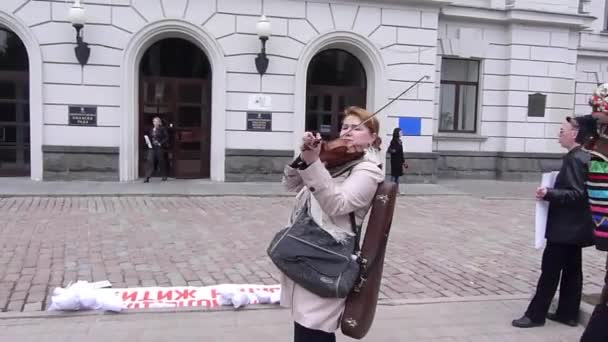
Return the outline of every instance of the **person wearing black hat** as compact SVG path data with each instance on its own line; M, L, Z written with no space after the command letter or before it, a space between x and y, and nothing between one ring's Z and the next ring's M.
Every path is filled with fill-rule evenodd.
M388 150L389 155L390 153L391 169L391 180L399 186L399 178L403 176L405 165L403 145L401 140L402 132L400 128L394 128L392 138Z
M581 147L586 138L586 126L582 125L577 118L568 117L562 124L559 133L559 144L569 151L562 159L562 165L553 188L537 188L536 199L550 202L545 235L547 242L542 258L541 273L535 294L524 315L511 323L514 327L525 328L545 325L545 317L570 326L577 326L582 292L582 248L593 245L593 226L586 193L587 168L590 157ZM559 302L556 313L547 313L557 289L560 284Z

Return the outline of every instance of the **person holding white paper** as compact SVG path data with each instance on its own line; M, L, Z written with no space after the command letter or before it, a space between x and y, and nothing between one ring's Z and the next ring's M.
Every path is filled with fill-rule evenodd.
M146 143L148 143L151 139L151 148L148 149L146 178L143 182L148 183L157 166L160 170L161 176L164 182L167 178L166 164L164 154L164 150L168 141L168 134L166 128L162 126L161 120L158 116L153 119L153 127L145 137Z
M539 187L536 191L536 199L549 201L545 238L547 242L542 259L541 273L535 294L524 316L511 322L514 327L527 328L545 325L545 318L572 326L577 326L582 290L582 248L593 245L593 224L587 201L586 186L587 166L591 156L581 148L580 143L584 137L579 136L577 119L568 117L562 124L559 133L559 144L569 151L563 158L561 167L553 188ZM549 307L557 289L560 284L560 291L558 307L555 313L548 314Z

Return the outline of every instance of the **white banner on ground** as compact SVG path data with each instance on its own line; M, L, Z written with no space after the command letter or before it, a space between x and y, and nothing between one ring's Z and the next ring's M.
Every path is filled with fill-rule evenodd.
M252 304L279 304L281 289L280 285L238 284L224 284L201 287L186 286L182 287L105 288L100 288L91 283L80 281L65 288L55 288L48 311L65 311L96 310L120 312L124 309L182 308L200 307L211 308L222 306L232 306L236 308Z
M546 241L545 237L547 220L548 213L549 207L549 202L544 200L536 200L535 227L535 248L537 249L544 248ZM555 181L557 176L559 172L554 170L553 172L543 173L541 181L541 187L550 188L554 187Z
M167 308L201 307L212 308L222 305L234 305L230 301L239 292L248 295L247 299L240 299L241 301L245 300L244 305L251 304L270 304L271 300L280 296L280 285L231 284L216 285L201 287L159 287L104 289L100 289L96 291L111 292L123 301L123 308L130 309ZM267 300L261 299L259 297L268 298Z

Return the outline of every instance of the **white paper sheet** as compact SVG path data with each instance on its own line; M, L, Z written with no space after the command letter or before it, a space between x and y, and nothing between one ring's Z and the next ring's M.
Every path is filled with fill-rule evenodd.
M148 148L152 149L152 145L150 140L148 136L146 135L144 135L144 138L148 147Z
M544 200L537 200L536 204L535 225L535 248L538 249L544 248L546 243L545 234L546 230L547 218L549 206L549 202ZM555 185L555 180L559 172L554 170L553 172L543 173L541 181L541 187L551 188Z

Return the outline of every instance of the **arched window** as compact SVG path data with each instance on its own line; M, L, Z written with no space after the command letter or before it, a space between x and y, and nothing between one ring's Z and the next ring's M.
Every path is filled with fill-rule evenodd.
M311 61L308 70L307 78L306 123L306 130L318 132L325 138L334 138L338 136L343 117L343 110L349 106L366 107L367 81L365 71L360 61L354 56L346 51L339 49L330 49L319 52Z
M167 38L154 43L145 53L140 64L140 129L141 139L139 139L140 164L140 176L144 173L146 165L145 159L147 148L143 137L152 126L153 117L159 116L171 135L166 150L167 169L170 176L178 178L208 178L210 173L211 117L211 70L208 58L200 48L187 40L176 38Z
M23 43L15 33L7 29L0 27L0 176L28 176L30 172L30 145L29 80L29 65L27 52Z

